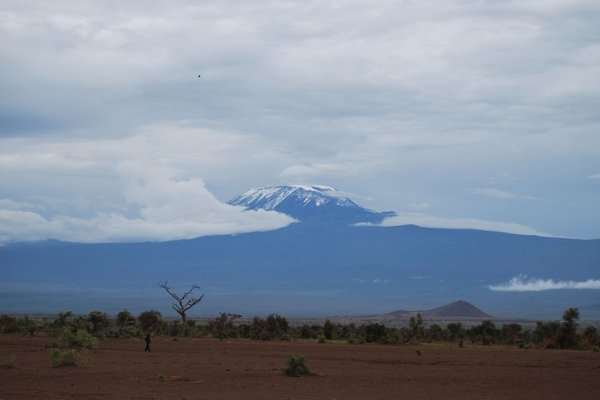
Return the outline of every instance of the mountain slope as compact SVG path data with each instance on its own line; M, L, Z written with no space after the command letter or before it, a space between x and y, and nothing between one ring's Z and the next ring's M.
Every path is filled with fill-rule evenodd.
M496 316L558 319L566 308L598 304L598 290L560 290L536 292L493 292L489 288L520 274L547 279L580 281L599 277L600 241L571 240L468 230L431 229L412 226L390 227L331 225L297 223L275 231L205 237L189 240L157 243L85 244L47 242L0 246L0 312L51 312L68 310L86 312L96 309L117 313L125 308L135 312L155 308L168 313L168 301L156 285L160 280L168 280L176 287L184 288L195 282L202 286L207 296L197 312L210 313L225 311L243 314L324 315L377 314L401 304L408 309L417 310L451 302L458 297L468 299ZM593 309L587 309L582 318L592 318Z
M334 189L326 186L311 186L293 185L291 186L276 186L251 189L229 201L230 205L242 206L250 210L264 209L283 213L304 222L337 223L351 224L360 222L375 223L381 222L385 218L396 214L392 212L378 212L364 208Z
M455 318L457 317L466 318L487 319L494 318L468 302L460 300L431 310L423 312L423 316L426 318Z
M493 319L494 317L484 312L470 303L462 300L451 303L429 310L415 311L398 310L384 315L398 318L405 319L415 315L418 313L425 319L432 320L449 320L472 319L482 320L487 319Z

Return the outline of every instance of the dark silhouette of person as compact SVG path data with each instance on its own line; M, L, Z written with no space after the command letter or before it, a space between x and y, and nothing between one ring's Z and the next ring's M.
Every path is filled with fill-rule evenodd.
M144 351L147 352L145 351L151 352L150 346L151 342L151 338L150 334L147 334L145 338L145 340L146 346Z

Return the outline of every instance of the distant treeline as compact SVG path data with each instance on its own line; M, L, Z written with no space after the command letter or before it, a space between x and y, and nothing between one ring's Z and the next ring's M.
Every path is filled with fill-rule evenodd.
M291 326L286 318L275 314L270 315L265 318L255 317L249 322L239 323L234 315L223 313L203 326L192 320L187 321L185 336L197 337L232 338L244 338L258 340L315 340L320 342L341 341L356 344L371 343L395 345L428 342L453 343L462 347L465 343L485 345L509 345L523 348L588 349L600 350L600 334L595 326L588 326L581 330L578 324L579 312L575 307L564 311L562 321L537 322L535 328L526 328L516 323L497 325L489 320L467 327L460 323L449 323L445 325L425 322L419 314L410 318L406 327L392 328L379 323L371 323L358 325L334 323L328 320L318 325ZM69 332L85 331L98 338L141 338L147 333L159 335L178 337L183 335L182 322L164 319L160 312L153 310L143 312L136 317L125 309L112 318L100 311L93 311L85 316L76 316L70 312L62 312L54 319L43 320L5 315L0 315L0 333L33 335L40 333L56 336Z

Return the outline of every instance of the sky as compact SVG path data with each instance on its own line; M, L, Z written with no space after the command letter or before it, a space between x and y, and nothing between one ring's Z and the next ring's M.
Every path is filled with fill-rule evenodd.
M51 239L86 242L166 240L273 229L291 224L291 218L274 212L248 212L225 202L250 188L283 184L317 184L335 187L369 209L397 211L398 216L383 223L388 226L407 224L453 228L470 228L581 239L600 238L600 4L597 0L543 0L353 1L66 1L0 0L0 243Z

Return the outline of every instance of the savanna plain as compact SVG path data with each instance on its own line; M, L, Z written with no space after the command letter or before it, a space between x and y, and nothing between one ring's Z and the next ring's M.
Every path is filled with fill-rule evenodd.
M152 352L144 352L145 341L137 338L115 338L103 340L86 355L88 361L72 366L53 367L48 355L47 338L38 336L0 335L0 354L12 356L11 365L0 368L0 399L315 399L600 399L600 352L569 350L521 349L515 347L444 344L429 344L393 346L373 344L351 344L339 342L318 343L314 341L259 341L240 339L188 338L155 337L152 342ZM289 376L284 373L290 353L305 357L311 373L300 377Z

